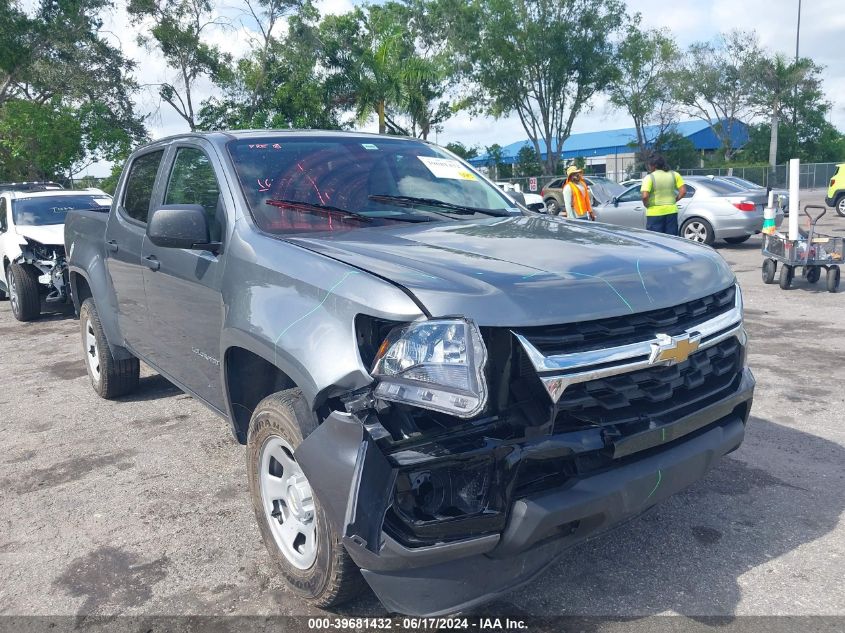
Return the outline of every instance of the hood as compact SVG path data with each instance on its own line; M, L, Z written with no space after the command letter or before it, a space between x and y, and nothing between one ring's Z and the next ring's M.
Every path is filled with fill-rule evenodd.
M45 245L64 245L64 224L56 224L54 225L30 225L16 226L15 229L18 235L31 239Z
M598 319L675 305L711 294L728 286L735 277L723 258L710 248L681 239L640 231L622 231L608 225L574 222L548 216L521 216L468 222L420 224L358 229L349 231L288 238L292 242L373 273L401 285L414 295L432 316L465 315L481 325L498 326L542 325Z

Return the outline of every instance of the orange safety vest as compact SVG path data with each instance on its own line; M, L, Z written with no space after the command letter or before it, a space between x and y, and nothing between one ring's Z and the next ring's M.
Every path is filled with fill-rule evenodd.
M567 184L570 188L572 193L572 202L573 210L577 217L582 217L590 211L592 211L589 188L586 182L582 180L581 182L584 187L583 191L580 186L570 180L567 180Z

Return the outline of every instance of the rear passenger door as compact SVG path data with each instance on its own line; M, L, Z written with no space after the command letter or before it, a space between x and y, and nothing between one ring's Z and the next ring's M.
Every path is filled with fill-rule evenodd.
M118 323L124 341L115 342L120 345L126 344L141 356L147 356L150 351L150 338L147 318L148 310L143 278L142 245L145 239L147 220L151 206L157 202L156 179L166 150L161 148L138 155L132 159L114 212L109 217L105 236L106 266L111 278L116 298Z
M150 309L150 324L156 339L156 346L150 357L151 362L210 404L220 410L224 408L221 383L220 341L223 319L223 308L220 286L222 271L221 251L217 253L209 251L159 247L146 239L143 256L148 265L144 271L145 283ZM208 218L212 242L222 242L225 250L226 206L232 207L231 196L220 165L213 150L199 143L181 142L173 146L162 174L162 205L197 204L202 206Z

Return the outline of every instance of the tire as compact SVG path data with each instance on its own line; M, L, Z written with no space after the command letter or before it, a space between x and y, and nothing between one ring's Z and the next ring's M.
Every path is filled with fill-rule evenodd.
M113 399L130 393L136 389L139 383L140 365L138 358L118 360L113 357L100 321L93 298L87 298L80 307L80 329L84 360L93 389L104 399Z
M36 270L29 265L13 262L9 267L7 274L7 285L13 314L17 320L24 322L35 320L40 316L41 308L41 297Z
M769 284L773 283L776 275L777 263L775 260L766 258L763 262L762 267L762 279L765 284Z
M794 268L791 266L783 265L781 269L779 280L779 284L780 288L785 290L790 288L794 275Z
M357 596L365 586L359 570L347 553L338 535L328 521L318 499L313 497L304 475L293 457L293 453L302 441L317 425L316 417L308 408L300 389L291 389L271 395L260 402L252 415L247 440L247 466L251 499L262 538L270 556L293 591L312 604L321 608L336 606ZM284 482L276 484L284 493L267 492L273 481ZM301 483L290 486L290 480L298 478ZM291 531L281 530L290 521ZM292 492L292 488L301 489L306 492ZM309 499L310 503L302 504L301 499ZM285 537L295 533L295 538Z
M745 236L737 237L728 237L724 238L725 242L729 244L740 244L744 243L750 239L750 234Z
M807 269L805 276L809 284L814 284L818 282L821 276L821 268L816 266Z
M705 244L709 246L713 245L715 241L715 235L711 224L707 221L701 218L690 218L683 223L680 232L680 236L695 242Z
M835 209L837 213L840 217L845 217L845 194L840 194L838 198L835 203Z
M826 282L827 290L832 293L837 292L840 282L840 277L841 275L839 266L832 266L827 270Z
M560 206L555 198L548 198L545 200L546 208L546 213L550 215L558 215L560 212Z

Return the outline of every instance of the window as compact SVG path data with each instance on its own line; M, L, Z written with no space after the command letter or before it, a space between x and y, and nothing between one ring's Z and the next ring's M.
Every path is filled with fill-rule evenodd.
M17 226L32 226L59 225L64 223L68 212L72 210L84 210L107 209L111 202L111 198L106 195L63 194L54 196L37 196L25 198L18 198L12 201L12 213L14 221Z
M629 189L623 193L618 197L618 203L635 202L640 202L642 199L642 195L639 187L637 186Z
M143 223L146 223L150 208L157 170L164 154L163 149L140 156L135 159L131 166L126 182L123 203L123 209L129 217Z
M696 190L695 189L692 185L686 184L685 183L686 189L686 194L685 192L684 198L692 198L694 195Z
M207 216L211 242L220 242L222 237L222 221L224 217L219 185L212 166L207 155L199 149L183 147L179 148L172 167L165 197L164 204L192 204L202 206Z

